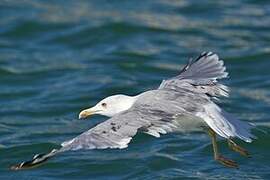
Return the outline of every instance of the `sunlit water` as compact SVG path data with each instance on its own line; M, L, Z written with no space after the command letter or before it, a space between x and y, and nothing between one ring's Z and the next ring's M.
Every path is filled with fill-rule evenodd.
M270 179L270 173L270 116L269 112L270 98L270 5L268 1L242 1L238 0L216 1L180 1L176 0L112 1L103 0L89 1L61 1L2 0L0 4L0 120L0 179L150 179L186 178L197 179ZM79 111L94 104L101 99L112 94L122 93L132 95L157 87L162 79L175 75L190 57L194 57L203 51L215 51L224 60L231 77L223 82L232 87L231 99L222 99L220 105L244 121L253 122L266 132L254 131L258 139L250 144L242 143L240 144L250 150L253 158L245 158L229 150L225 141L221 139L219 144L223 154L237 161L240 165L240 169L228 169L214 161L209 137L205 133L187 134L167 134L158 139L142 134L137 135L126 150L99 150L68 152L58 156L39 168L16 172L8 170L9 166L20 161L30 159L34 154L48 151L59 146L62 141L73 138L107 118L96 116L86 121L77 120Z

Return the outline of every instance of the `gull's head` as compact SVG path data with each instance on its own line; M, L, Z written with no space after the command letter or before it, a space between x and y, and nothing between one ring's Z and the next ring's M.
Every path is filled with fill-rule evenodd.
M79 117L79 119L82 119L94 114L98 114L106 116L111 117L117 114L129 109L134 103L136 100L136 96L132 97L133 96L121 95L112 95L114 96L110 96L102 100L93 107L86 109L80 112Z

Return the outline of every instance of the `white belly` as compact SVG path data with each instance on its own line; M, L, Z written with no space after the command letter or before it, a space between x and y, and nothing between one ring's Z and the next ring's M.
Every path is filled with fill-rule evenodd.
M189 132L202 131L203 129L203 127L208 127L208 126L205 121L204 122L201 118L193 117L189 117L185 116L187 117L179 117L174 120L176 121L178 125L176 131L179 132Z
M206 123L200 118L192 116L180 116L182 117L177 117L171 122L174 126L175 127L168 132L178 132L185 133L190 132L203 131L205 127L208 127ZM155 137L160 137L160 134L165 134L169 131L166 132L166 128L162 128L162 125L156 126L155 125L146 129L146 131L142 131L145 133L151 135ZM163 125L166 126L166 124ZM168 126L167 127L168 129Z

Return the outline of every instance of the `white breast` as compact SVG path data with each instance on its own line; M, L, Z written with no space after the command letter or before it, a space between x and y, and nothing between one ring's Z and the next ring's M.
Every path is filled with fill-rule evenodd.
M200 118L193 116L192 117L188 116L180 116L182 117L178 117L174 120L176 121L178 125L176 131L179 132L189 132L202 131L203 129L203 127L207 127L207 124Z

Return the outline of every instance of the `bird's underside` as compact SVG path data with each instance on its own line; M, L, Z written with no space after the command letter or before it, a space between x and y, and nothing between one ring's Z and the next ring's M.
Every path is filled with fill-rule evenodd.
M221 155L217 146L216 135L220 136L226 139L230 148L244 156L249 156L248 152L233 141L233 138L238 138L246 142L251 142L254 137L250 132L252 126L236 119L230 114L221 109L214 101L223 96L227 97L229 91L227 87L217 82L220 79L227 77L227 73L222 60L220 60L216 54L210 52L208 53L203 53L196 59L189 62L182 70L178 76L163 81L158 89L145 92L135 97L136 100L130 108L114 115L106 121L94 127L71 140L64 142L59 150L54 150L47 154L37 155L30 161L21 163L11 167L15 170L29 168L41 164L58 153L71 150L87 149L126 148L131 140L139 131L157 137L163 134L179 131L185 132L191 130L204 130L210 135L213 145L214 159L229 167L238 167L237 163ZM105 109L110 107L105 106L103 101L102 105ZM125 103L128 100L124 98Z

